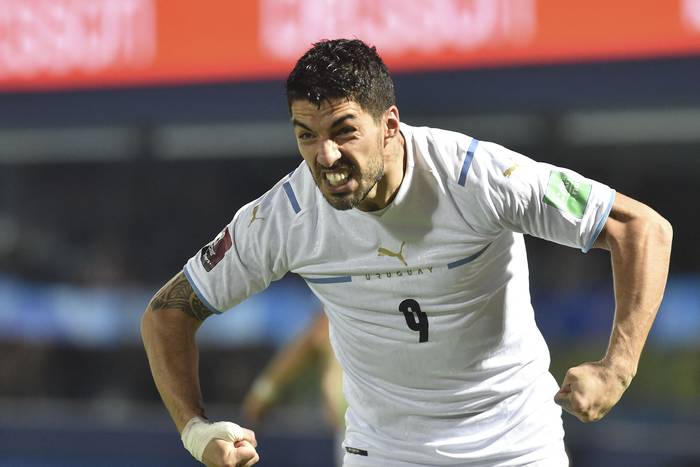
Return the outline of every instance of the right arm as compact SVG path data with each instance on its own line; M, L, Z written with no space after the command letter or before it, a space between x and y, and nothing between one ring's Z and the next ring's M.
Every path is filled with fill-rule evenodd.
M195 339L196 332L203 320L212 314L202 303L194 292L184 274L180 272L161 288L152 299L145 312L141 324L141 333L156 387L179 432L181 432L188 421L195 416L205 417L198 375L198 350Z
M184 274L180 272L159 290L149 303L141 322L141 333L153 377L158 391L178 430L182 435L187 425L191 426L183 438L190 440L194 437L204 440L196 458L209 466L249 466L257 463L259 458L254 448L256 444L253 432L226 422L210 424L206 419L200 388L198 372L198 350L195 338L196 332L203 320L213 314L198 298ZM191 446L185 445L192 452Z

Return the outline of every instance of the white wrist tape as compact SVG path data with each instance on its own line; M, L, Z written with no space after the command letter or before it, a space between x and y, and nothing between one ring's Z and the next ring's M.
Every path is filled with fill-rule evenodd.
M243 430L239 425L229 422L221 422L211 423L200 417L194 417L188 421L181 434L181 439L185 448L189 451L194 458L201 462L204 451L209 442L213 439L221 439L227 441L236 442L242 440L244 436Z

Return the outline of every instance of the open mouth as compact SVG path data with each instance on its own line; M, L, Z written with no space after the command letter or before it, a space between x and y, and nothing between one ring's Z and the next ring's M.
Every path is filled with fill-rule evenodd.
M353 176L353 167L349 165L339 165L332 168L322 168L320 174L319 185L323 187L324 191L329 194L337 195L353 191L357 186L356 180Z
M346 169L341 170L332 172L326 172L324 175L329 184L334 187L338 187L346 183L349 179L350 175L350 171Z

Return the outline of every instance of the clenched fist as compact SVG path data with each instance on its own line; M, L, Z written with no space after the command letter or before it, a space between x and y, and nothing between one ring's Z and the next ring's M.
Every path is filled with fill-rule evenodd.
M554 400L566 411L575 416L583 422L590 422L597 421L607 414L620 399L622 395L629 385L631 378L615 370L601 361L584 363L567 371L560 389L554 396Z
M256 451L257 443L254 432L231 422L224 421L212 423L205 419L197 416L190 419L183 429L181 436L185 448L191 453L193 457L209 467L249 467L259 462L259 457Z
M213 439L208 444L204 451L202 461L207 467L251 467L259 461L259 457L255 449L254 444L247 440L243 440L235 442L227 441L220 439Z

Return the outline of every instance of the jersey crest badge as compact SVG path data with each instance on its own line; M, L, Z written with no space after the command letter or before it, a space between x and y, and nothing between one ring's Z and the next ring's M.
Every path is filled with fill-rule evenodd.
M231 236L227 227L208 245L204 247L201 251L200 259L205 270L209 272L223 259L227 251L231 248L233 244Z

